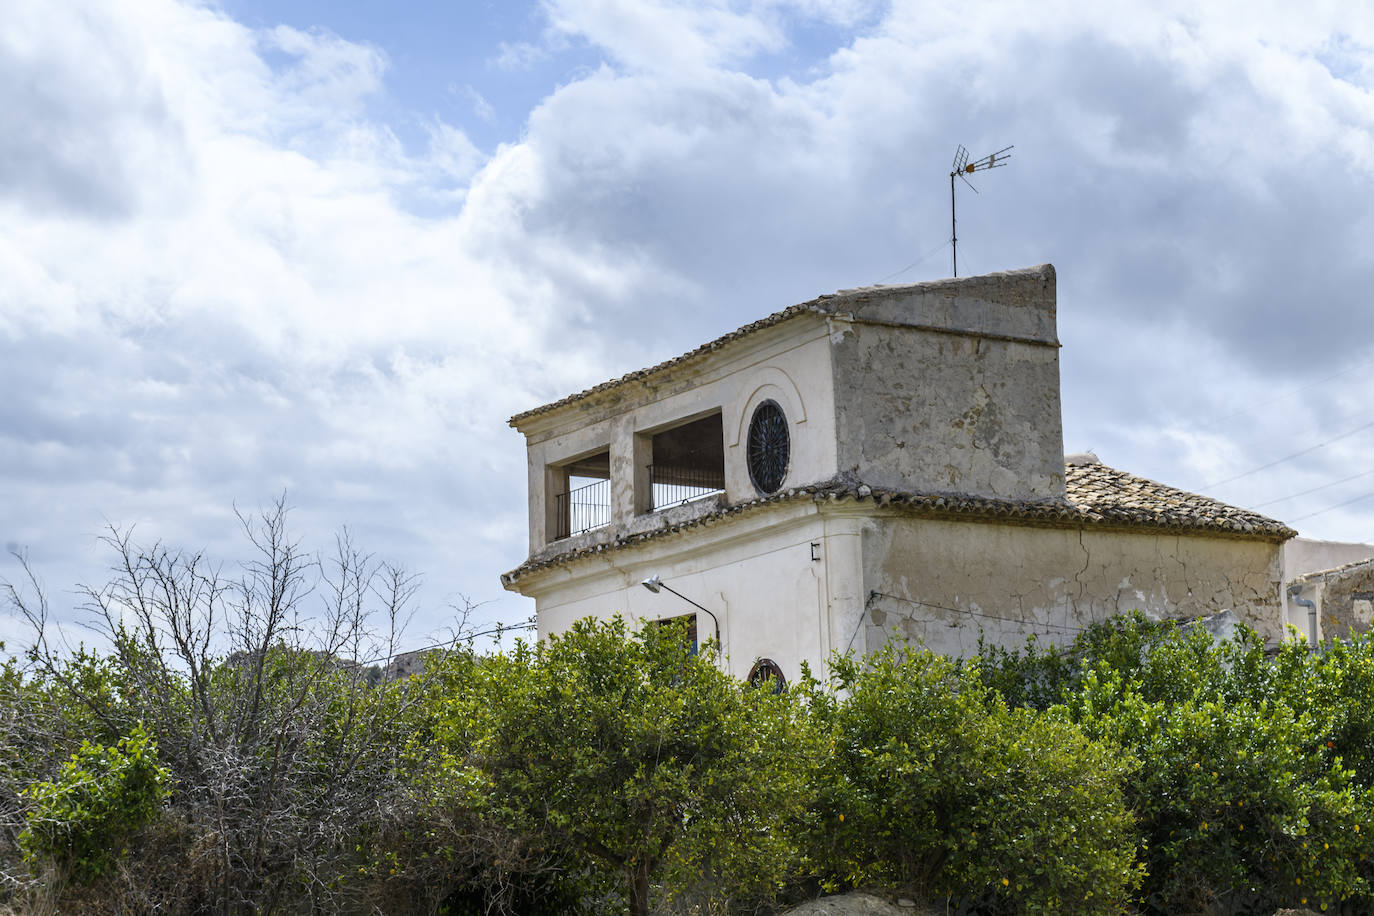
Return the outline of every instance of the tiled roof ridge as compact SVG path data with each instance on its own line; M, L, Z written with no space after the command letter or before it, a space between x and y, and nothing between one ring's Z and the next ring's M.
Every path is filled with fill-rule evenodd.
M530 572L670 535L773 504L808 498L818 502L850 500L907 510L926 517L1000 521L1033 526L1062 527L1092 526L1113 529L1141 529L1257 540L1284 541L1298 533L1277 520L1100 464L1066 466L1067 500L1009 500L954 493L929 493L871 486L848 474L738 503L678 523L555 554L532 558L501 577L506 587ZM1143 497L1156 501L1158 506L1136 505ZM1111 486L1116 492L1101 492Z
M972 287L994 283L1008 276L1024 274L1043 274L1053 270L1052 265L1042 264L1034 267L1003 271L963 278L949 278L900 284L877 284L838 290L782 309L724 334L685 353L645 368L638 369L554 401L516 414L507 421L512 428L524 421L602 392L656 374L676 365L696 359L748 335L807 313L826 316L836 313L839 305L877 291L889 292L905 289L936 290L953 286Z
M1066 465L1066 487L1069 499L1103 518L1128 520L1134 525L1150 525L1162 523L1166 528L1181 524L1200 530L1226 532L1275 540L1288 540L1298 533L1281 522L1253 511L1237 507L1209 497L1184 490L1098 463Z
M1315 570L1293 577L1292 582L1310 582L1332 575L1348 572L1358 567L1374 566L1374 557L1371 557L1346 563L1323 569Z

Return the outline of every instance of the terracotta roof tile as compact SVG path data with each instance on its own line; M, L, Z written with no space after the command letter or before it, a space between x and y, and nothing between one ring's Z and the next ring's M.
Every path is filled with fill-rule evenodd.
M830 501L868 501L927 517L999 521L1032 526L1131 529L1280 542L1298 533L1274 519L1097 463L1066 466L1066 501L1018 501L945 493L924 493L872 487L852 479L840 479L793 489L741 502L674 524L562 552L550 551L531 558L501 578L507 587L530 572L630 546L722 520L769 505L797 500Z

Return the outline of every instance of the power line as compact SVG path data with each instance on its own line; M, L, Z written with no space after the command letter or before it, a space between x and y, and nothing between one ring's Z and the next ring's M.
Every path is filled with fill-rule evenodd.
M1197 425L1207 430L1218 426L1235 417L1278 402L1370 365L1374 364L1374 360L1368 360L1351 365L1339 371L1264 401L1257 402L1245 405L1231 412Z
M966 609L954 608L881 592L875 590L870 593L870 602L873 597L884 597L918 606L948 611L973 617L997 620L1002 622L1015 624L1023 627L1058 630L1068 632L1078 633L1088 630L1089 626L1076 626L1028 621L1012 618Z
M926 254L899 270L877 281L879 283L883 283L904 273L919 265L952 244L950 240L946 240Z
M1295 522L1310 518L1366 499L1374 495L1374 490L1329 507L1289 520Z
M1255 468L1222 480L1210 483L1204 485L1204 489L1220 486L1252 475L1306 454L1313 452L1374 426L1374 420L1317 444L1290 454Z
M518 624L500 624L487 630L456 637L449 641L421 646L415 649L378 656L368 659L343 663L343 667L359 667L384 661L389 663L403 655L426 652L441 649L446 650L459 643L465 642L469 644L482 637L494 635L498 636L511 631L523 631L535 629L537 625L532 619Z
M1303 491L1252 505L1249 508L1255 509L1307 495L1353 480L1373 474L1374 469L1359 473Z

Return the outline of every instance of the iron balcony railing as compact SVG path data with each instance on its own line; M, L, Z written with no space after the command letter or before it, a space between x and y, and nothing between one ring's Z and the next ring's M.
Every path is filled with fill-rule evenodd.
M598 480L554 496L556 521L555 539L562 539L608 525L611 521L610 480ZM648 509L655 511L687 503L724 492L724 470L657 466L649 465L647 470L651 484L652 504Z
M586 532L609 524L611 519L610 480L598 480L564 493L555 494L555 506L557 522L556 538L559 539Z
M649 465L648 470L652 495L652 510L667 508L711 496L724 491L724 469L669 467Z

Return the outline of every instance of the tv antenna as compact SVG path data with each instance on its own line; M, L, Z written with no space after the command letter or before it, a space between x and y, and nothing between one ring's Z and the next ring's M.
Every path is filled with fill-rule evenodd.
M973 162L968 162L969 154L965 147L960 144L956 150L950 175L951 203L951 223L952 235L951 240L953 260L953 276L957 278L957 224L955 216L955 180L956 176L977 194L977 188L972 185L965 176L977 172L1005 166L1010 156L1009 152L1015 146L1009 146Z

